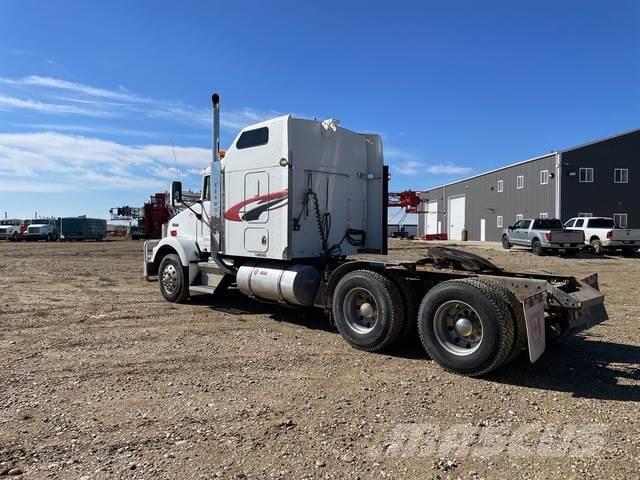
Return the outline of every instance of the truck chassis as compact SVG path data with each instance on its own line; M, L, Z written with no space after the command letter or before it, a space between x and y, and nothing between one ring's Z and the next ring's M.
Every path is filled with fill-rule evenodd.
M533 363L544 350L546 343L590 327L608 319L596 274L581 280L568 276L509 272L474 254L446 247L430 247L428 256L416 262L370 259L335 259L327 263L312 261L307 265L321 272L316 295L310 304L324 310L328 320L352 347L371 352L382 351L398 343L418 337L427 354L448 371L469 376L483 375L510 362L528 348ZM223 272L205 257L186 266L182 265L176 252L164 246L164 251L152 255L160 240L151 240L144 243L145 260L144 277L150 281L158 280L163 298L173 302L184 302L191 296L206 294L220 294L230 287L238 288L254 300L291 306L302 305L290 291L296 286L280 284L274 296L242 285L236 276ZM538 332L537 341L542 343L542 351L532 352L533 319L527 312L533 298L539 298L544 307L543 330ZM251 268L251 279L270 267L279 272L286 272L289 265L283 262L270 262L253 268L252 263L235 259L234 269Z

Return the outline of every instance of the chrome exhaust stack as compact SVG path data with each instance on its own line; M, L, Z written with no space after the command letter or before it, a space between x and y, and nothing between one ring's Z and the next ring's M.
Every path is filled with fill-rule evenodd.
M224 232L222 186L223 181L221 170L220 156L219 152L220 148L220 96L215 92L212 96L212 157L210 169L210 216L209 220L210 232L210 247L211 253L210 260L227 273L232 274L234 273L222 260L219 255L224 247Z

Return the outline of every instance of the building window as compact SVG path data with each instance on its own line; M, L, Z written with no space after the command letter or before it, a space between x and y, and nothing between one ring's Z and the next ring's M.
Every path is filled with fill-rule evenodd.
M628 177L629 177L627 168L615 168L614 171L614 183L628 183Z
M591 213L580 213L579 212L578 217L591 217L594 215Z
M579 182L582 183L593 183L594 179L594 169L592 168L580 168L579 171Z
M497 228L503 228L503 216L497 216Z
M498 180L497 183L497 191L498 193L502 193L504 189L504 181L502 180Z
M549 178L549 171L547 170L541 170L540 173L540 184L543 185L548 184Z
M523 218L524 218L522 214L517 214L516 217L516 222L521 221L519 220L523 220Z
M626 213L614 213L613 216L614 222L616 227L619 228L628 228L628 214Z
M523 189L524 187L524 177L523 175L519 175L516 179L516 188L519 189Z
M539 216L540 219L548 219L548 213L544 212L542 213L540 213Z

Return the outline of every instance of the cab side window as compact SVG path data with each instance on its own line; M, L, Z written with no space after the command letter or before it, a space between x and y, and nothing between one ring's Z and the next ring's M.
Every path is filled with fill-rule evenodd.
M580 228L584 226L585 219L577 219L575 223L575 227Z
M204 180L202 196L202 200L205 201L209 201L210 199L210 176L205 176Z

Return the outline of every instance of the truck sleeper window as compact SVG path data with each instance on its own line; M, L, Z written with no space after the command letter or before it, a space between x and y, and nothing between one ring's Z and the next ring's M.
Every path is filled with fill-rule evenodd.
M243 149L267 144L269 139L269 131L267 127L263 127L255 129L246 131L241 134L236 144L236 149Z

